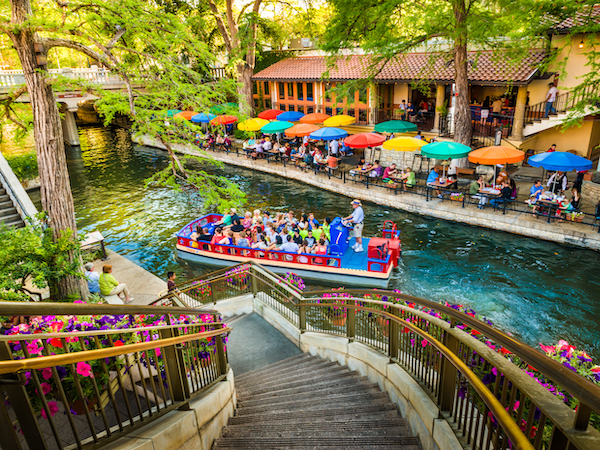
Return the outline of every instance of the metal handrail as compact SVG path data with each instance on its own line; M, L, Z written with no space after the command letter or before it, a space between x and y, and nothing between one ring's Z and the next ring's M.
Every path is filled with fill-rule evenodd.
M139 305L122 305L84 304L39 302L0 302L0 309L4 315L11 316L66 315L125 315L130 314L163 315L176 313L197 315L202 314L215 314L219 312L212 310L183 307L147 306Z
M86 361L125 355L129 353L146 350L175 345L195 340L218 336L230 332L231 328L227 327L205 332L192 334L140 343L96 349L58 355L47 356L7 361L0 361L0 374L15 373L26 370L31 370L55 367L60 365L73 364ZM206 326L206 324L187 324L188 327L197 326ZM13 340L17 340L18 336L12 335Z
M496 397L468 366L454 353L447 347L428 333L413 324L387 312L371 308L367 308L360 305L344 304L343 307L348 309L359 310L380 315L396 323L406 327L426 340L445 356L444 357L466 378L469 383L476 391L502 427L507 433L512 443L520 450L535 449L507 411ZM316 307L328 307L332 305L340 305L337 303L326 303L304 303L303 306ZM342 298L346 301L359 300L365 303L370 303L369 299Z
M13 187L0 169L0 176L2 179L2 185L6 187L7 192L12 200L16 201L21 214L23 219L25 217L30 217L26 210L23 206L18 196L14 192Z
M596 413L600 414L600 387L563 366L563 365L482 321L444 305L424 299L387 290L357 289L344 289L343 293L354 294L362 294L383 295L404 300L417 305L432 309L450 316L453 320L467 325L483 334L503 346L544 375L577 397L591 407ZM305 301L318 295L341 292L338 290L309 291L310 297L301 299ZM368 299L352 297L346 299L364 302L369 302ZM383 304L390 304L385 302L379 302ZM451 322L451 326L456 325Z

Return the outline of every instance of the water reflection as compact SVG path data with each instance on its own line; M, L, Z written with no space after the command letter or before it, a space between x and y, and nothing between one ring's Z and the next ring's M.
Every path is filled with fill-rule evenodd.
M434 300L465 304L486 315L504 330L510 331L529 344L548 343L564 338L584 347L600 358L600 288L599 284L600 262L598 253L420 216L366 204L365 234L379 233L383 220L397 221L402 232L403 257L399 269L395 272L391 286L410 294ZM131 145L127 132L100 128L81 129L81 149L68 149L68 160L76 207L78 226L85 230L101 230L106 237L108 246L161 277L172 269L184 276L200 275L204 268L192 271L177 264L173 259L174 233L202 213L202 200L197 194L144 186L143 179L167 164L162 151ZM278 211L314 212L319 217L349 214L351 199L277 177L227 166L224 173L238 181L248 196L248 207Z

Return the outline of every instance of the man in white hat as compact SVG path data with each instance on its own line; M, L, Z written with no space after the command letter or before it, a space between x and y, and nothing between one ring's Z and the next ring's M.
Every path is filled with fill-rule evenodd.
M364 225L364 212L360 200L356 199L350 202L354 209L353 213L349 216L343 219L344 223L354 223L354 235L356 242L352 247L356 253L365 251L362 246L362 233Z

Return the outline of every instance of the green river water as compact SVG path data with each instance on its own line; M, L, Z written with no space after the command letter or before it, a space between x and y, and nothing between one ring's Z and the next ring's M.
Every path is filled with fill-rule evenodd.
M400 266L394 273L390 286L409 294L437 301L465 304L492 320L495 325L533 346L540 342L548 344L564 338L600 358L600 253L420 216L366 203L365 236L379 234L382 222L387 219L396 221L401 231L403 253ZM193 193L178 193L164 188L144 187L144 179L166 164L165 153L159 150L133 145L127 132L117 129L90 127L81 129L81 147L67 149L68 161L79 229L83 231L99 230L106 237L107 246L162 278L171 269L183 276L197 276L211 269L201 267L196 270L180 266L174 259L175 232L203 213L201 197ZM267 209L274 211L314 212L318 219L350 213L349 198L279 177L228 166L223 171L242 186L248 197L248 209Z

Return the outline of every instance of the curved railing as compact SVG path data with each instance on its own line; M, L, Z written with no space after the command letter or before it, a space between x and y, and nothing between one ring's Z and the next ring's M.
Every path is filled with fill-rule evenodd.
M254 294L257 299L274 309L303 332L308 331L326 333L342 336L367 345L387 355L415 378L428 393L461 439L474 448L596 449L600 447L600 433L589 424L592 413L600 414L600 387L577 374L565 366L478 319L445 305L387 290L365 289L352 289L300 292L256 263L236 266L237 278L225 275L229 269L225 269L216 276L214 287L224 283L235 295ZM198 303L213 303L225 298L217 289L209 294L196 295L192 281L182 288L186 295L194 295ZM578 404L576 411L565 402ZM212 287L212 281L203 280L206 286ZM175 298L173 294L162 299Z
M108 443L174 409L185 407L190 400L226 377L228 367L225 346L228 329L215 311L173 307L93 305L89 304L1 302L0 315L29 317L29 322L7 330L10 334L0 336L0 389L4 401L0 402L0 431L3 449L22 449L81 448Z

